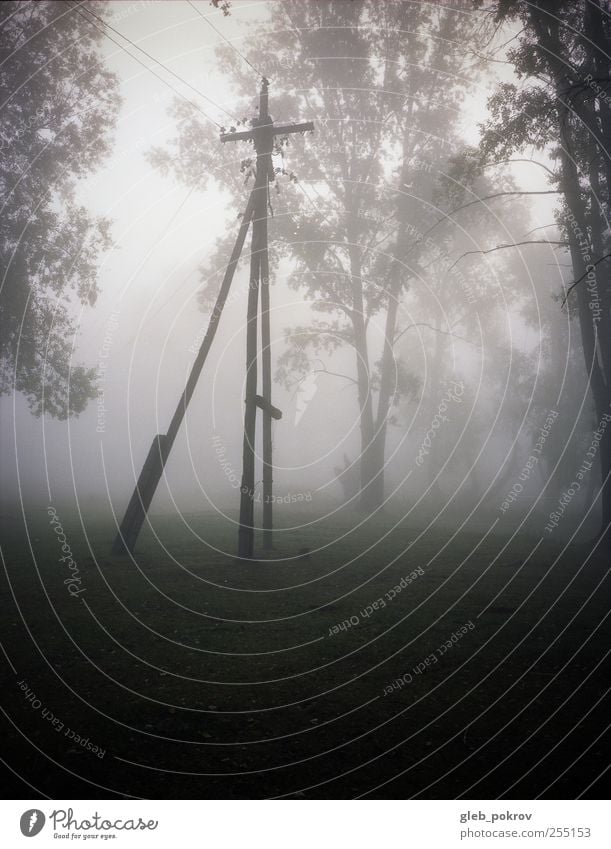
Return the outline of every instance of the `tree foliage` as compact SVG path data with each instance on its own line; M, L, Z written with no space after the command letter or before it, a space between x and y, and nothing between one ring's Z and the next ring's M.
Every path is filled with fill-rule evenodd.
M2 259L0 314L0 394L17 390L25 395L34 414L46 412L61 419L80 412L96 394L95 371L71 364L75 330L74 307L77 303L94 305L98 293L97 272L100 256L110 245L109 220L94 216L75 199L76 182L96 169L109 153L119 100L117 78L105 68L97 48L102 35L69 2L36 2L4 2L0 10L0 94L2 105L0 188L3 201L0 222L0 252Z
M587 372L599 422L608 412L611 400L611 234L608 224L611 201L611 99L611 18L608 0L538 0L532 3L514 4L503 0L493 5L497 20L521 26L515 46L507 53L522 84L502 86L490 102L491 118L483 127L482 152L486 158L504 157L527 148L544 150L553 160L549 179L558 189L561 199L557 222L569 247L575 282L568 289L568 307L575 310L579 323ZM607 429L600 443L599 454L602 472L603 531L611 526L611 437Z
M390 409L405 393L416 393L418 381L395 355L393 347L399 303L413 280L423 281L434 244L418 237L439 218L437 180L455 149L460 107L469 83L462 45L467 38L477 41L470 18L435 4L378 3L373 0L323 0L314 4L287 0L271 5L270 20L249 38L249 61L271 78L271 113L276 120L314 120L315 135L277 145L275 160L279 175L289 173L282 191L272 199L274 211L272 255L291 259L290 285L302 293L315 314L308 326L286 329L286 350L279 360L278 377L290 383L312 368L311 358L343 348L352 349L361 425L361 467L375 448L365 480L380 470ZM195 112L177 103L174 108L182 130L169 148L154 151L151 160L192 185L216 178L228 189L237 209L242 205L245 192L233 151L223 150ZM219 49L220 68L233 78L241 98L240 115L253 100L257 82L237 52L224 47ZM228 239L220 239L217 254L203 274L222 266L219 257L229 255ZM206 304L218 282L212 276L201 297Z

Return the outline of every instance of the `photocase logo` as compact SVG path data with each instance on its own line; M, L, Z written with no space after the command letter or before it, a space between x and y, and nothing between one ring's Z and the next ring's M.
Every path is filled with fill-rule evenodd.
M45 816L41 810L37 809L30 809L23 813L20 820L20 826L22 834L27 837L33 837L40 833L45 823Z
M316 394L318 389L317 382L317 374L311 371L300 384L297 393L296 407L295 414L294 425L297 426L310 403Z

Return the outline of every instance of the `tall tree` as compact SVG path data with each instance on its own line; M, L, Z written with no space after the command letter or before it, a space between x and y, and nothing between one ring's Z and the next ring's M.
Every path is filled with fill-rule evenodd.
M555 162L551 179L561 192L562 204L557 216L569 248L574 276L567 300L570 308L575 304L599 430L598 455L602 476L602 532L611 530L611 429L606 418L611 411L611 273L609 223L611 180L611 72L611 8L607 0L540 0L517 4L503 0L494 4L497 20L522 25L517 45L507 54L523 84L504 83L490 101L491 118L485 128L481 149L488 159L505 158L524 148L546 149Z
M433 200L433 176L442 169L452 151L467 81L460 73L461 65L471 63L461 48L466 38L477 40L468 17L434 4L379 3L372 0L323 0L314 4L285 0L271 5L270 21L250 39L249 61L273 78L273 115L299 115L315 121L317 132L307 143L307 156L299 155L300 147L278 147L277 170L297 173L298 181L275 201L274 235L282 252L293 261L294 271L288 283L304 292L316 316L307 325L287 330L287 349L280 359L278 378L291 380L312 370L311 357L346 347L353 352L353 370L347 376L356 387L360 427L360 499L366 509L376 508L383 502L385 441L391 406L402 394L416 391L417 382L393 352L399 305L411 279L422 274L421 264L431 246L418 237L438 217ZM177 104L174 109L181 119L181 133L169 150L153 152L153 161L188 182L202 184L204 174L222 174L234 199L243 197L244 187L228 172L228 153L213 150L212 134L188 108ZM252 99L254 76L235 52L223 47L219 52L221 69L232 76L245 102Z
M0 188L3 210L0 219L0 253L2 265L0 308L0 395L16 390L24 394L34 414L48 413L62 419L82 411L89 400L96 396L95 370L72 365L75 303L94 305L97 294L97 269L100 253L110 246L109 221L92 215L75 199L76 182L98 167L109 153L119 102L117 77L105 68L97 45L103 36L71 2L3 2L0 11L0 73L1 131ZM104 9L104 3L92 3L94 10Z
M478 383L485 381L495 385L516 380L516 356L510 357L508 315L523 296L524 268L515 252L496 253L491 258L482 254L482 244L517 242L528 227L529 213L525 202L517 199L519 193L511 177L482 172L477 151L467 147L449 161L443 174L437 178L434 195L438 218L426 237L426 256L423 278L412 285L404 297L403 312L410 318L401 320L396 338L407 361L425 357L426 384L423 388L422 414L423 434L429 429L450 381L463 379L467 384L479 372ZM428 472L428 495L441 502L440 472L448 463L442 459L445 448L456 454L456 437L461 433L460 452L471 456L467 469L477 455L485 440L485 417L475 416L470 400L481 406L479 390L476 399L471 392L465 392L461 405L452 405L452 426L437 434L432 445L428 446L423 466ZM512 202L501 218L498 214L499 205L511 198ZM466 430L456 428L459 418L464 418ZM419 429L410 422L410 436Z

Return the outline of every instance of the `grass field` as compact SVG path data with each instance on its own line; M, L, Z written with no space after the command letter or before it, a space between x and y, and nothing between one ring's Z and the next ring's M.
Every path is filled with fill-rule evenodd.
M214 515L156 516L140 539L134 559L109 557L113 522L103 514L80 517L57 508L72 560L67 560L45 512L28 522L27 537L18 521L4 520L3 626L7 779L16 797L89 798L130 796L153 798L341 798L570 797L599 795L608 762L609 606L608 555L585 559L586 548L542 541L536 536L459 531L387 515L368 521L341 511L321 521L296 509L284 513L272 558L246 563L235 560L235 520Z

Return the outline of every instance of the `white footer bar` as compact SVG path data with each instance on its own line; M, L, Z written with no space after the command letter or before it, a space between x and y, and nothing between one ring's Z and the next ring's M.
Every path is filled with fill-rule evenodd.
M348 801L302 800L268 801L197 800L135 801L56 801L25 800L0 802L0 844L4 847L42 847L75 844L182 849L200 848L247 849L377 849L381 847L448 849L455 847L579 847L583 849L609 849L611 842L609 806L605 801L440 801L436 800Z

